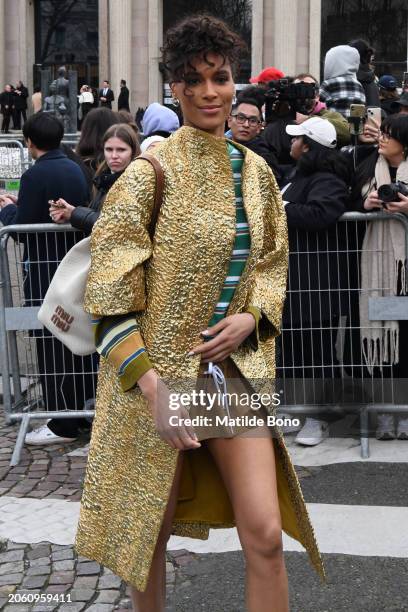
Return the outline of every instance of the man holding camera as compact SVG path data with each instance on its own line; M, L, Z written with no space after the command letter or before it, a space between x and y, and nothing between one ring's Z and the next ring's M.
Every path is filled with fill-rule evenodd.
M263 137L268 147L276 156L280 165L293 165L293 160L290 155L291 140L286 131L287 126L295 123L299 124L312 117L317 116L328 120L335 127L338 149L350 143L350 134L347 120L337 112L327 110L326 106L319 100L318 82L311 74L300 74L290 82L286 79L270 83L270 89L266 93L266 114L267 126L263 133Z

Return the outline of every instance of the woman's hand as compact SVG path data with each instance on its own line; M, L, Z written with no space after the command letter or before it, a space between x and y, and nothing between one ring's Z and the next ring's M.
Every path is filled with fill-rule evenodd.
M217 336L209 341L194 347L189 354L191 356L201 353L201 359L203 363L212 362L220 362L230 356L252 332L255 328L256 324L254 316L248 312L228 316L215 325L202 332L202 336Z
M378 197L378 191L372 191L368 196L364 202L364 209L368 211L370 211L376 209L383 209L383 205L382 201Z
M1 209L10 204L17 204L17 197L13 195L9 194L4 194L0 196L0 209Z
M408 213L408 197L403 195L400 193L398 193L399 197L400 197L400 201L390 202L386 204L386 209L384 206L384 211L390 213Z
M173 449L183 450L199 448L201 445L198 441L194 431L193 427L184 424L184 420L189 418L189 413L186 408L180 405L170 407L170 392L168 388L153 369L147 372L138 380L138 384L143 394L147 400L155 422L156 429L161 438L169 444Z
M374 119L370 119L370 121L366 121L364 125L363 132L359 137L359 141L365 144L376 144L379 142L380 132L380 124Z
M50 216L54 222L60 224L64 223L69 222L73 211L75 207L61 198L55 202L51 201L50 210Z

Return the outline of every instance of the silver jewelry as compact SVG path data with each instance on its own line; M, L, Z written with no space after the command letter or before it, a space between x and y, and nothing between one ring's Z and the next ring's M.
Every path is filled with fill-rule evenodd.
M172 102L175 107L179 107L180 103L179 99L173 96L172 98Z

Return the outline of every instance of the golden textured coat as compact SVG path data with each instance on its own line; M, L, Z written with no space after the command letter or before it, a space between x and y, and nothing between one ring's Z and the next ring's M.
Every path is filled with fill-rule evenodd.
M201 341L200 332L207 326L216 305L227 271L235 235L235 200L231 166L225 141L189 127L183 127L154 151L165 172L165 190L153 246L147 231L153 200L155 176L149 163L141 160L134 161L111 189L92 235L92 262L86 294L86 309L93 314L106 315L135 312L151 361L161 377L195 380L199 367L199 357L189 358L186 352ZM76 543L77 550L82 555L100 562L140 590L145 588L151 561L174 474L178 453L158 437L146 402L139 390L122 393L115 370L101 358L96 409ZM243 312L250 304L262 310L258 351L244 345L231 356L245 378L274 378L274 336L277 332L286 288L287 254L286 218L273 174L261 158L240 146L245 156L242 173L243 198L251 235L251 250L246 267L227 314ZM206 539L210 527L234 526L232 508L216 467L204 445L198 450L186 452L173 533ZM279 433L274 441L277 469L279 499L283 528L306 547L317 570L323 575L321 561L296 475Z

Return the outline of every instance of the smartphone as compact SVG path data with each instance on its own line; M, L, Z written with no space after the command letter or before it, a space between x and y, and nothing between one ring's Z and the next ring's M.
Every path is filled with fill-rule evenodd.
M367 107L367 121L369 122L377 128L381 125L382 117L381 111L381 107Z
M363 104L350 104L350 114L349 118L350 128L350 133L353 135L358 135L363 133L364 124L366 117L366 106Z

